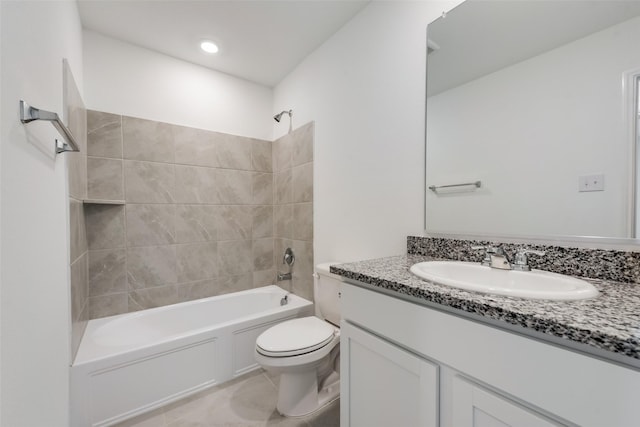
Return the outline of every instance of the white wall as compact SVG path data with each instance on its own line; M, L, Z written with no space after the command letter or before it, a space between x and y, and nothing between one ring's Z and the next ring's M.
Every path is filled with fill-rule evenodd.
M640 35L640 17L623 23L429 98L427 183L437 185L482 180L484 187L477 191L445 196L427 195L427 218L429 231L529 235L562 235L627 237L629 170L632 140L628 136L625 121L623 79L624 72L634 69L640 71L640 53L636 47ZM601 173L605 175L605 190L598 192L578 192L578 176Z
M13 427L68 426L69 418L70 305L69 296L68 204L65 156L53 157L53 139L58 135L49 123L35 123L25 126L19 122L18 101L22 98L37 107L63 113L62 58L67 57L79 85L82 81L81 29L76 3L72 1L43 2L17 1L1 1L0 6L1 14L1 118L0 137L2 153L0 160L1 182L0 230L2 237L0 251L1 350L0 385L2 403L0 425Z
M374 1L305 60L274 89L274 111L292 108L294 112L294 128L315 119L314 221L315 263L336 260L345 261L406 253L406 236L423 232L424 195L424 142L426 25L459 2L389 2ZM278 137L287 131L287 119L274 127L274 136Z
M271 139L272 127L272 89L264 86L180 60L89 31L84 31L84 67L85 73L84 98L87 108L91 109L249 137L265 139Z

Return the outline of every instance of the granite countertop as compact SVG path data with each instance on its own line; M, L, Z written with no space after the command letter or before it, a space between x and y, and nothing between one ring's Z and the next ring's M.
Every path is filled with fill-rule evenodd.
M391 292L400 298L409 296L411 301L420 303L422 299L427 306L441 307L454 314L469 315L489 321L494 325L504 322L508 325L518 326L537 333L537 337L553 337L554 343L580 344L582 350L595 349L594 354L606 357L611 354L611 359L640 368L640 285L585 278L601 292L598 297L586 300L566 301L535 300L470 292L424 280L410 273L409 268L415 263L438 259L420 255L405 255L344 264L331 265L330 271L343 277Z

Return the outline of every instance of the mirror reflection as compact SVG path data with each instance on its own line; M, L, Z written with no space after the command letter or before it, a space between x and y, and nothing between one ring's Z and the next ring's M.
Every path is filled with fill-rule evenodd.
M615 238L636 237L635 175L638 107L638 80L640 76L640 3L631 1L496 1L468 0L428 26L426 168L426 230L433 233L481 234L531 236L597 236Z

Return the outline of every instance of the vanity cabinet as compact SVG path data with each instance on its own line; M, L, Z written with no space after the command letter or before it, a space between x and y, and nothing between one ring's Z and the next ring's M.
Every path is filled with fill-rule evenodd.
M503 396L494 393L460 376L456 375L453 379L453 386L451 398L452 408L452 421L454 426L459 427L522 427L527 426L534 427L556 427L561 425L550 420L542 415L522 406Z
M401 426L484 427L540 427L559 426L628 427L640 425L640 418L637 413L637 400L640 395L640 371L616 364L527 336L441 310L436 305L429 307L345 282L342 289L341 366L341 427Z
M341 378L349 378L349 385L341 396L341 405L349 408L349 421L347 425L374 427L402 426L423 427L438 427L438 366L386 341L347 323L343 323L341 329Z

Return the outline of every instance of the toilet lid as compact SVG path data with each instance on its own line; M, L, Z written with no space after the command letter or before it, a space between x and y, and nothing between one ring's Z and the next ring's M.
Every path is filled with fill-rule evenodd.
M310 352L321 348L330 342L334 336L335 332L335 328L328 323L316 317L312 316L311 317L299 318L286 321L272 327L265 331L257 338L256 343L258 352L266 356L279 357L293 356Z

